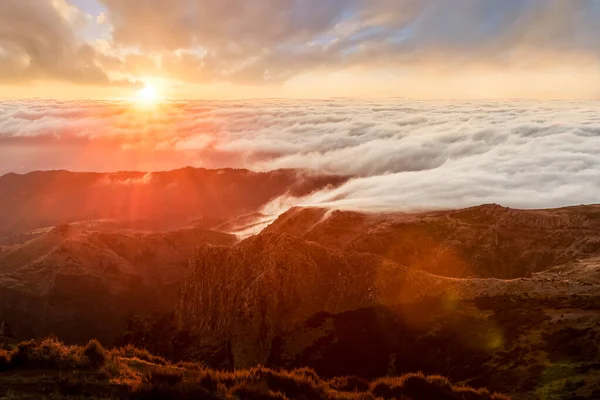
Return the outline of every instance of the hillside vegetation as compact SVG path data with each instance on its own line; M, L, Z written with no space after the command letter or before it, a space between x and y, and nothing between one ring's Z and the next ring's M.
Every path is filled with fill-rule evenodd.
M50 337L42 340L22 342L10 350L0 350L0 397L14 399L33 399L46 398L61 399L80 398L103 399L193 399L234 400L299 399L364 400L409 398L415 400L508 400L508 397L481 389L455 385L445 378L414 373L368 381L353 377L340 377L327 380L320 378L312 369L276 370L260 367L230 372L208 369L197 363L170 363L161 358L131 346L106 351L95 339L84 346L67 346Z

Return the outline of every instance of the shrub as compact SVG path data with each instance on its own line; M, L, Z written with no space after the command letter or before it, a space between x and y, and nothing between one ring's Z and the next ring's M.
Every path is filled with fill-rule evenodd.
M354 376L345 376L343 377L338 377L334 378L329 381L329 386L333 389L338 391L355 392L366 392L369 388L369 382L361 378Z
M321 400L324 396L325 388L323 384L319 381L317 377L306 370L297 370L289 372L285 371L276 371L265 369L262 372L270 389L276 392L280 392L291 398L304 398L307 400Z
M127 364L123 362L116 357L111 353L107 358L105 362L100 369L98 375L100 379L108 379L121 376L129 376L133 375L133 373Z
M371 384L371 392L374 396L386 399L395 398L412 398L418 400L509 400L505 396L497 394L491 394L485 389L476 389L469 387L453 386L448 379L440 376L432 376L426 377L421 373L415 374L407 374L400 377L388 377L378 379Z
M445 400L457 398L451 396L452 386L445 386L446 381L434 379L430 382L421 372L416 374L408 374L398 377L390 377L378 379L371 384L371 391L376 397L391 398L413 397L417 395L419 399L426 400L433 399Z
M442 377L438 376L429 377L425 378L422 374L408 374L402 378L402 391L404 396L409 397L413 397L418 396L424 399L452 399L457 397L452 395L452 385L448 380Z
M455 386L452 391L457 395L456 399L467 400L511 400L507 396L496 393L491 393L486 389L475 389L471 387L467 387Z
M106 356L105 351L101 344L97 340L91 339L84 348L83 352L84 356L88 359L91 366L97 368L103 365L106 361Z
M201 376L198 381L200 386L205 389L210 391L214 391L217 389L219 382L220 381L216 379L216 372L208 370L209 371L202 371L204 372Z
M382 400L379 398L375 398L371 393L357 392L328 392L327 397L328 400Z
M148 384L155 386L173 386L183 381L183 372L178 370L161 367L156 367L146 373L144 377L144 381Z
M23 367L28 366L35 344L35 340L30 340L23 342L19 343L16 348L12 352L10 358L11 365L14 367Z
M157 356L152 354L145 349L141 349L136 347L132 345L129 345L112 350L115 353L122 357L129 358L135 358L155 364L164 365L169 363L162 357Z
M187 383L183 382L173 386L159 386L159 387L148 384L144 384L133 392L130 397L131 400L200 400L225 400L224 396L216 395L210 392L194 383Z
M39 342L32 340L19 343L15 349L10 353L10 367L19 368L60 369L58 368L73 369L83 368L88 365L87 361L82 359L81 352L81 348L76 346L67 346L53 338L46 338Z
M9 369L11 365L11 357L9 352L5 350L0 350L0 372Z
M67 346L55 339L45 339L40 341L28 341L20 343L12 351L0 350L0 371L15 368L61 368L60 379L53 383L57 391L66 396L86 396L86 390L97 390L99 385L116 385L127 391L131 400L177 399L182 400L202 399L211 400L289 400L293 399L316 400L377 400L385 399L440 400L509 400L505 396L491 393L487 390L452 385L449 380L441 376L426 376L421 373L381 378L370 383L357 377L349 376L323 380L310 367L287 371L260 367L230 372L205 368L198 364L182 363L174 365L145 351L132 346L106 351L97 340L92 340L85 346ZM95 372L85 370L91 367L98 368ZM119 388L112 386L111 391Z
M79 376L75 374L68 374L67 376L61 377L58 383L58 389L60 393L65 396L80 396L85 394L84 384Z
M280 392L274 392L265 387L259 386L238 386L231 389L230 393L240 399L247 400L245 399L260 400L289 400L286 396Z

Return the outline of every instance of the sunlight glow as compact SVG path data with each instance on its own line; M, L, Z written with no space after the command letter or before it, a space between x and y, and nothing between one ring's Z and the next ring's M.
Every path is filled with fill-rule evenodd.
M157 89L153 85L146 84L144 88L136 92L136 100L138 104L143 105L153 105L160 101L160 98Z

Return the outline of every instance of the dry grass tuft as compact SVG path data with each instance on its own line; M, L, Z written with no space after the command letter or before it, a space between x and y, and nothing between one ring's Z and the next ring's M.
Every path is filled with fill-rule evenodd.
M64 345L55 339L45 339L40 341L21 342L13 351L0 350L0 371L39 370L46 380L50 370L56 370L55 392L65 396L102 395L125 391L126 397L135 400L173 399L184 400L200 399L217 400L290 400L294 399L317 400L374 400L400 398L419 400L508 400L505 396L491 393L487 390L453 385L448 379L440 376L426 376L420 373L381 378L371 382L355 377L341 377L328 380L322 379L310 368L290 370L276 370L260 367L230 372L205 368L198 364L188 363L172 364L143 350L130 346L106 351L96 340L90 341L85 347Z
M446 378L437 375L433 376L426 376L421 373L414 373L396 377L387 377L378 379L371 383L370 391L374 396L386 399L395 398L410 398L426 400L508 400L506 396L491 393L485 389L475 389L470 387L458 386L453 386L451 382Z
M101 367L106 361L107 357L104 349L100 343L96 339L91 339L84 348L83 353L87 358L89 362L92 367L97 368Z

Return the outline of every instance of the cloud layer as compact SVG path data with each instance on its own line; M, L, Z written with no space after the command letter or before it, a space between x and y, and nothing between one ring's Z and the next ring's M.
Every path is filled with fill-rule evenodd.
M395 99L384 101L325 100L321 101L279 100L169 102L155 109L139 111L126 102L92 102L0 101L0 173L29 171L35 169L64 169L94 171L134 170L165 170L189 165L208 167L243 167L258 170L282 168L308 168L323 172L354 175L355 179L333 191L317 193L305 199L279 199L283 205L306 204L376 210L405 210L458 207L494 202L513 207L537 208L597 202L600 197L600 116L594 102L424 102Z

